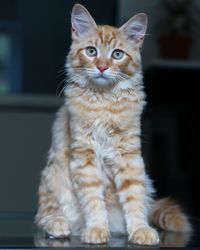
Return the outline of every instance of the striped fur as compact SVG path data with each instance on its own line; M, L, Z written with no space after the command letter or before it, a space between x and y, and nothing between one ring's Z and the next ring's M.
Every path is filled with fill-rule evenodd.
M145 95L143 89L140 50L146 28L146 16L142 13L134 17L119 29L107 25L103 26L97 26L87 10L82 5L75 5L72 12L72 36L73 40L66 64L69 84L65 87L65 103L58 113L53 128L53 137L47 165L42 173L39 191L39 207L35 222L52 237L66 237L70 234L81 234L84 242L97 244L107 242L109 238L110 232L127 233L130 241L135 244L150 245L158 244L159 240L157 232L149 224L149 219L155 225L167 230L180 231L186 231L190 229L186 216L182 214L178 206L174 207L170 202L163 201L154 204L152 196L154 192L151 181L145 172L145 168L141 153L140 126L142 113L145 103ZM86 46L96 47L97 55L92 57L87 55ZM117 48L124 52L123 57L119 60L113 58L112 54ZM163 216L162 207L167 207L167 214ZM98 68L107 68L104 72L100 73ZM176 218L168 214L176 212ZM175 222L177 217L179 222Z

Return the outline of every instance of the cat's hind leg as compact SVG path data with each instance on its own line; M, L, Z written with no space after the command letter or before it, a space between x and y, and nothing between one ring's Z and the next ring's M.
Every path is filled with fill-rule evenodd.
M39 197L39 206L37 214L35 218L37 226L47 233L48 236L56 238L65 238L69 236L70 232L70 224L67 216L63 211L63 206L61 202L62 198L62 189L66 187L66 194L67 190L66 184L63 185L63 179L64 174L62 170L59 165L52 161L45 169L42 174L41 182L38 193Z
M74 225L80 224L78 218L79 215L77 201L74 195L74 191L72 186L71 179L68 166L70 157L69 146L70 138L69 134L68 121L68 115L67 110L64 105L58 112L54 123L53 130L52 145L49 153L47 165L43 171L41 177L41 181L38 194L39 198L39 205L38 210L35 221L38 226L49 235L56 238L63 237L67 237L72 229L72 227L74 231Z

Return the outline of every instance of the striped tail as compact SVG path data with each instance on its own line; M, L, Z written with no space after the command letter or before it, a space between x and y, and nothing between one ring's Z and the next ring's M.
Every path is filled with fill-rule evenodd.
M176 203L173 199L169 198L165 198L155 201L149 216L149 220L151 224L166 231L181 232L188 232L192 231L192 227L187 216L184 213L181 208L179 204Z

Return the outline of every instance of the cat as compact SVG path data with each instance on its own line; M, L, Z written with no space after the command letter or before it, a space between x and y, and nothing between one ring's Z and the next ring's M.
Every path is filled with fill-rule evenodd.
M191 230L191 225L188 218L182 211L179 205L168 198L154 201L154 189L150 179L146 173L143 159L141 153L141 116L145 103L145 94L143 88L141 61L141 50L147 26L147 15L143 13L135 15L121 27L117 28L107 25L97 25L85 7L79 4L73 6L71 17L72 29L72 44L66 61L67 83L64 90L65 96L65 103L58 112L53 126L52 143L49 153L47 165L42 173L38 194L39 198L39 207L35 220L38 226L46 232L52 238L63 238L81 233L83 242L94 244L105 243L109 241L110 233L128 234L129 241L134 244L145 245L156 245L160 242L157 231L153 226L177 232L186 232Z

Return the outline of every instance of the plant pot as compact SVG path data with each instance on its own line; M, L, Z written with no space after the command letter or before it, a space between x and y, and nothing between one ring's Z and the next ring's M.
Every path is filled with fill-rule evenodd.
M160 53L162 58L181 59L187 59L189 55L189 52L191 41L192 40L190 36L184 35L186 36L171 35L167 35L169 36L163 36L159 38L160 49Z

